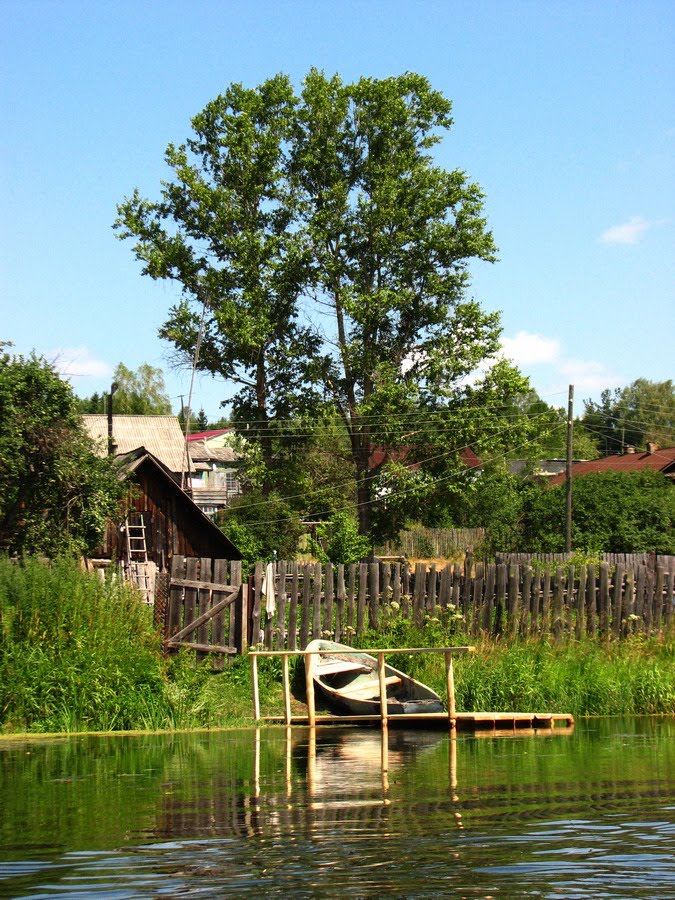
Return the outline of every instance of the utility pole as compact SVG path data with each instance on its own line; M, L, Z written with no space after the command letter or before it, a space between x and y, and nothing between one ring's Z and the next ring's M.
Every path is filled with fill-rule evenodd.
M113 394L117 391L119 386L115 381L111 385L110 392L107 397L107 414L108 436L108 455L115 455L117 447L114 441L113 420Z
M574 385L569 385L568 402L567 429L566 472L566 510L565 533L565 549L567 553L571 553L572 549L572 466L573 444L573 409L574 389Z

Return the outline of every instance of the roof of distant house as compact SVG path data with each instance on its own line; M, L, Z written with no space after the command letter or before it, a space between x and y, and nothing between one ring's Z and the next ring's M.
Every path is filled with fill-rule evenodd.
M196 462L212 462L231 463L240 459L239 454L230 447L210 447L205 441L191 441L189 449L191 459Z
M202 441L217 437L235 430L233 426L227 428L203 431L194 433L188 435L188 441L192 442L195 441Z
M403 447L390 449L379 447L372 447L369 460L369 468L372 470L378 468L386 462L397 462L406 465L413 470L417 469L422 465L423 461L415 461L411 463L406 462L411 452L411 448L407 448ZM474 469L481 467L481 461L470 447L466 447L459 450L459 455L467 468Z
M184 453L184 437L177 417L169 415L113 415L113 438L116 446L115 453L119 455L144 447L172 472L180 473L185 462ZM106 415L87 414L82 417L87 430L94 440L99 441L99 452L103 455L107 454L108 420Z
M630 452L604 457L599 459L579 462L572 465L572 477L609 472L624 472L643 471L647 469L658 471L668 475L675 474L675 447L661 449L653 448L645 452ZM549 483L554 486L565 481L565 473L552 477Z

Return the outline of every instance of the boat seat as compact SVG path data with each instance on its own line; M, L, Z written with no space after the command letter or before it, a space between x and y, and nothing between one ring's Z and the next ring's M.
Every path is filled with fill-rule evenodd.
M346 697L353 697L359 699L368 699L379 696L379 680L372 679L361 685L353 688L350 687L342 691ZM384 679L385 686L400 684L401 680L399 676L393 675Z
M350 660L331 660L326 662L319 662L315 669L315 674L320 677L325 675L350 672L366 672L373 671L362 663Z

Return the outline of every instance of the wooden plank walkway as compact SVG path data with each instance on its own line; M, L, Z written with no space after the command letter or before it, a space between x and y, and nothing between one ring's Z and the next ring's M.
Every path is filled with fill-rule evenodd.
M497 731L526 729L543 730L555 730L574 727L573 715L561 713L480 712L457 712L456 716L457 730L478 731ZM393 727L418 727L438 725L448 727L448 716L446 712L435 713L413 714L388 717L388 726ZM360 724L381 725L381 716L358 716L324 713L315 715L315 725ZM293 715L288 725L309 725L309 717L306 715ZM259 720L269 723L286 723L284 716L264 716Z

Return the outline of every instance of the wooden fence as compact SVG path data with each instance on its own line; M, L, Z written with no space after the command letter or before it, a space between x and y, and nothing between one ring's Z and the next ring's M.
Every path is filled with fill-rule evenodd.
M421 559L440 558L453 558L457 556L463 556L468 548L475 548L483 542L485 532L483 528L447 529L419 528L400 532L396 538L375 548L375 556L404 556Z
M669 571L675 568L675 556L666 556L653 553L600 553L598 556L601 562L606 562L613 566L622 565L628 568L634 568L640 565L645 565L655 571L658 566L662 566ZM562 564L570 561L574 557L574 553L497 553L495 562L502 563L533 564L551 562Z
M484 564L467 555L463 564L435 565L379 562L338 565L314 563L279 562L266 567L259 562L249 582L251 597L249 642L267 649L304 649L310 640L323 636L349 644L369 630L386 631L400 616L419 624L454 623L458 633L515 636L550 636L559 641L567 637L579 639L586 634L620 638L634 632L657 633L673 629L675 567L602 563L580 567L548 563L541 567L515 563Z
M203 658L208 654L215 654L221 667L223 656L244 652L247 646L248 616L248 585L242 585L241 562L218 559L185 557L174 555L161 614L164 624L164 647L167 652L174 652L183 647L197 651L198 658Z

